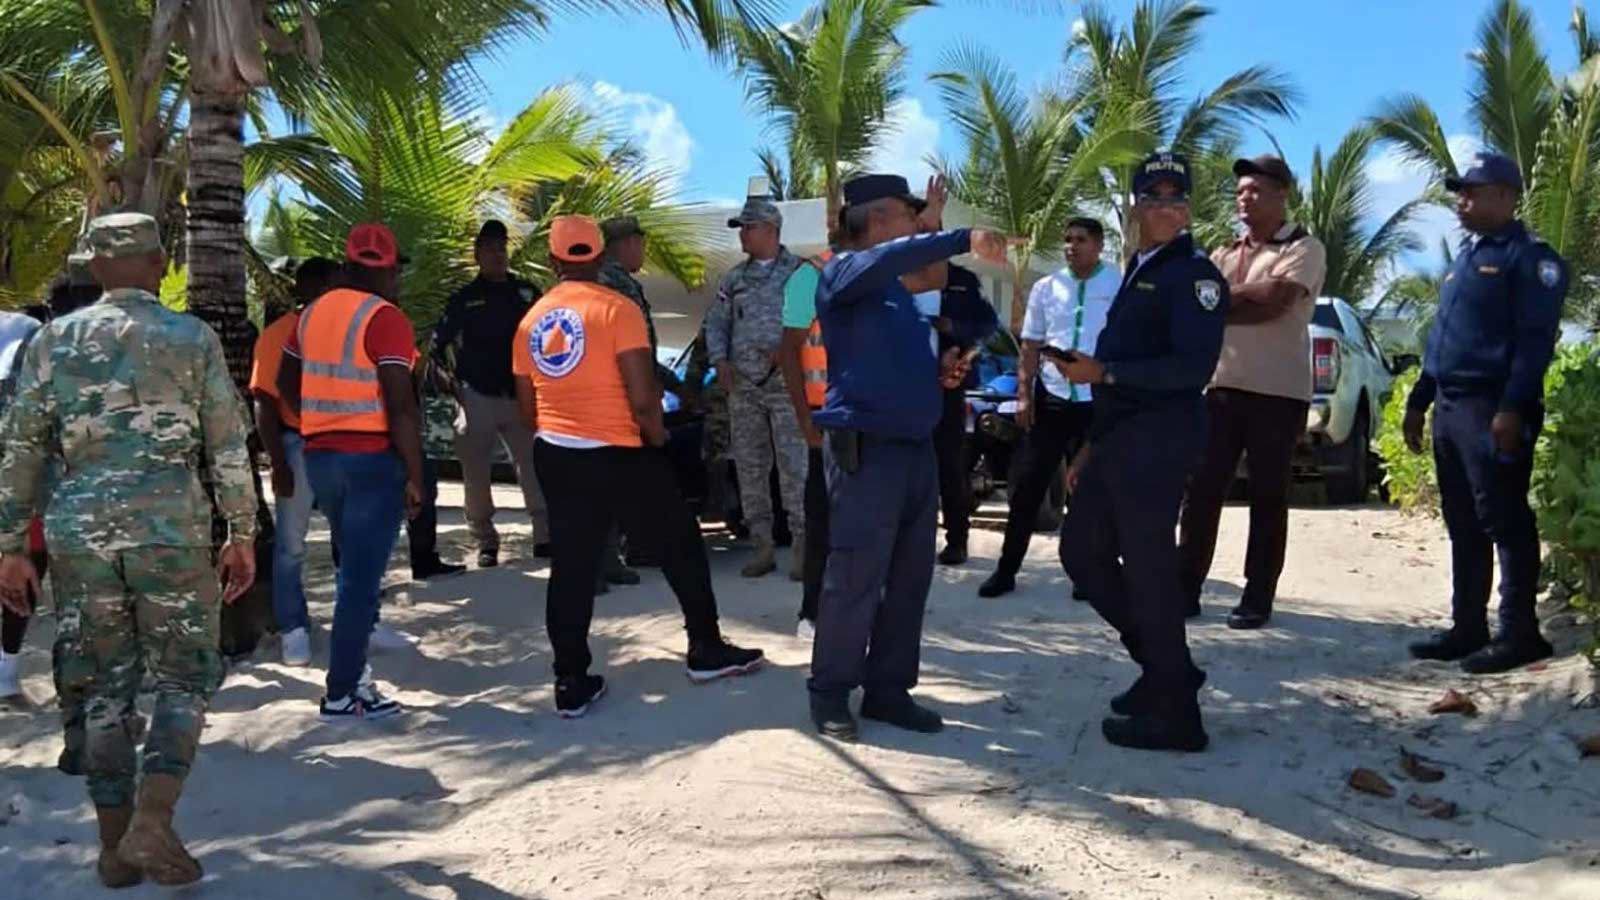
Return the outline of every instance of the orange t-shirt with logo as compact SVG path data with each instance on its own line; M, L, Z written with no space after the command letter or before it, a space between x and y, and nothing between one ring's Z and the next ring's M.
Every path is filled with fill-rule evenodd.
M646 323L638 306L621 294L591 282L564 281L548 292L531 308L518 327L513 346L513 374L532 378L535 387L538 436L551 443L573 447L615 446L639 448L643 444L616 358L620 353L651 348Z
M252 392L269 397L274 401L284 426L297 431L301 428L300 418L282 400L277 384L285 346L296 330L300 316L299 311L293 311L279 317L263 329L255 345L249 387Z

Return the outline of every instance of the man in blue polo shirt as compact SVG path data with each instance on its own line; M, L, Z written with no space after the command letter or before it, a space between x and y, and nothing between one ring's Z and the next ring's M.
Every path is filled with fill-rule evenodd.
M941 219L945 197L942 180L932 182L921 214L904 177L866 174L844 185L843 243L863 249L838 254L824 269L815 295L828 362L826 404L812 419L824 431L824 453L830 509L830 551L819 604L809 689L813 719L822 734L849 741L858 734L848 697L856 686L864 687L862 716L920 732L940 731L942 717L911 699L919 668L922 620L934 563L938 481L932 434L941 414L941 366L953 368L960 354L953 348L940 358L934 328L947 259L970 251L989 261L1004 262L1006 240L993 232L963 229L918 234ZM919 302L916 295L932 293L932 303Z

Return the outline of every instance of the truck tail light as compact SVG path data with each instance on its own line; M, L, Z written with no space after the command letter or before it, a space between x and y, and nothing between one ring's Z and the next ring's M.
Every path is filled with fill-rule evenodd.
M1312 362L1314 377L1314 391L1319 392L1331 392L1336 390L1339 381L1341 358L1339 342L1331 338L1314 338L1312 344Z

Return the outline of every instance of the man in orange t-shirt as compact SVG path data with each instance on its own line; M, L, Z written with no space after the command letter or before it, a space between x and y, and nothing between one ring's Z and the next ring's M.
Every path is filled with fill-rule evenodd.
M595 590L608 534L619 520L629 534L647 534L663 551L663 571L684 612L689 639L688 674L697 683L755 670L764 659L761 651L729 645L721 636L706 550L697 523L678 490L671 465L660 450L667 438L647 328L641 310L628 298L597 283L604 241L598 225L588 217L566 216L552 222L549 253L561 282L538 301L519 325L513 345L513 370L519 407L536 432L534 463L548 508L552 541L552 571L547 592L547 628L553 648L557 713L568 718L581 716L605 690L604 678L587 673L591 659L587 639L593 612Z

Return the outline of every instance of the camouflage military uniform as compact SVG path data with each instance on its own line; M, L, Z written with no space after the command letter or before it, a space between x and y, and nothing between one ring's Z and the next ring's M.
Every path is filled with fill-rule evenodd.
M218 644L220 590L211 555L211 506L196 472L209 466L219 508L236 540L254 537L256 507L241 410L216 334L198 319L167 311L154 295L138 290L116 290L89 306L43 327L27 350L15 397L0 435L8 451L0 466L0 553L23 549L29 518L42 508L63 635L54 652L58 684L87 684L85 765L91 798L98 807L125 807L133 800L138 720L134 704L147 666L156 679L156 703L143 750L143 772L184 777L192 764L207 703L223 677ZM46 504L39 488L52 461L62 466Z
M803 534L803 494L809 454L775 358L783 330L781 315L786 282L803 261L782 247L777 258L764 266L749 259L735 266L724 278L706 321L707 346L712 364L731 366L734 386L729 401L729 423L745 521L758 542L769 542L774 519L768 479L776 455L781 493L793 535Z

